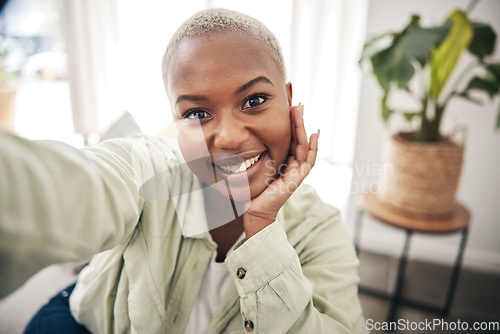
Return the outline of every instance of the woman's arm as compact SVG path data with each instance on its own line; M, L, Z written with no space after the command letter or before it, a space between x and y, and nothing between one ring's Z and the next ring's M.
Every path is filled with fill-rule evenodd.
M131 234L139 218L143 201L139 195L143 171L141 169L149 154L142 149L148 145L137 145L138 140L127 139L108 141L89 149L79 150L61 143L49 141L31 142L7 133L0 132L0 282L0 297L11 291L38 270L52 263L73 260L89 259L94 254L114 246Z

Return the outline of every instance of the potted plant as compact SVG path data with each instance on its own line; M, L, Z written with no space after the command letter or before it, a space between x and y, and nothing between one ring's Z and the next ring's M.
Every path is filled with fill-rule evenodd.
M393 173L382 176L379 182L378 199L387 206L407 214L431 217L441 217L453 213L456 204L455 196L461 169L463 153L463 144L457 143L448 135L441 132L441 121L451 100L461 98L476 103L482 102L471 92L476 91L485 92L492 99L500 93L500 63L489 60L495 48L496 32L487 24L471 21L465 11L455 10L449 15L444 23L438 26L421 27L419 16L413 15L408 25L401 32L390 32L371 39L365 43L360 63L370 63L374 75L383 91L380 107L383 121L387 123L398 115L408 122L410 130L393 134L384 148L384 160L393 166ZM394 107L391 103L391 98L395 92L403 92L414 100L417 107L412 109ZM496 123L496 128L500 128L500 109ZM457 66L459 60L467 62L467 66ZM460 73L453 73L458 69Z

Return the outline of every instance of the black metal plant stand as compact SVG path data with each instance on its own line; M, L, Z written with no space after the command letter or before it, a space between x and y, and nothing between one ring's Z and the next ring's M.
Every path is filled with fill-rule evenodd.
M401 214L390 211L378 202L374 194L370 193L364 195L363 201L358 207L356 217L354 235L354 239L356 250L359 256L360 244L360 237L364 213L367 213L379 221L404 229L406 235L402 254L399 260L395 289L393 294L378 290L359 285L359 292L391 301L387 318L387 322L394 322L398 306L402 304L433 312L442 315L448 314L452 304L461 268L462 261L468 234L468 227L470 219L470 215L468 211L464 206L457 204L457 209L455 214L448 219L435 221L423 221L420 219L402 216ZM401 294L403 285L405 280L405 275L411 239L414 233L437 233L442 234L456 233L461 232L460 244L449 282L445 301L442 307L403 297Z

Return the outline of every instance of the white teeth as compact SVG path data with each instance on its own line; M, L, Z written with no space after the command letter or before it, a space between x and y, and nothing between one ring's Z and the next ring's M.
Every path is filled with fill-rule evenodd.
M243 161L240 165L224 166L218 166L222 169L227 172L235 173L244 171L251 167L254 163L258 161L261 156L261 154L257 155L259 156Z

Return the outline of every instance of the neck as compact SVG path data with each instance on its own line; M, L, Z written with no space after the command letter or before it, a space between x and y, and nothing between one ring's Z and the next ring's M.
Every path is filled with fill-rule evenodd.
M238 239L243 232L243 221L241 217L238 218L229 223L228 223L210 231L213 240L218 246L217 251L216 262L223 262L225 259L228 251L234 244Z
M204 188L204 200L206 216L209 229L213 240L218 245L216 261L219 262L223 262L229 249L236 241L244 231L243 224L243 216L235 216L234 212L230 213L223 212L228 210L228 208L234 208L234 204L232 200L216 191L208 188ZM220 221L221 217L231 216L235 218L226 223ZM224 225L217 226L222 223Z

